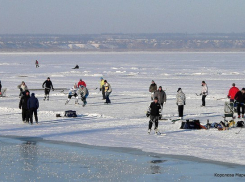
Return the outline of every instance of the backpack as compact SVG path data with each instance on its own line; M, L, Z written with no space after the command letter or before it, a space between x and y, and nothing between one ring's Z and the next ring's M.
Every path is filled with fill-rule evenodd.
M76 111L68 110L66 111L65 112L65 117L77 117Z
M244 121L238 121L237 123L237 127L243 127L244 125Z

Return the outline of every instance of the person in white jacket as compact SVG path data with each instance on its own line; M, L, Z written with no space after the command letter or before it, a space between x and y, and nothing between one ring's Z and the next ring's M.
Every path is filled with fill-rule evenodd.
M206 81L202 81L202 86L201 84L202 88L200 95L202 95L202 103L201 107L204 107L206 104L205 99L208 94L208 88L206 83L204 82Z
M77 92L78 88L76 84L74 84L74 85L70 90L68 94L68 98L65 104L66 106L70 100L74 95L75 99L75 104L78 104L78 97Z
M178 107L178 110L180 119L184 119L183 118L184 105L186 104L186 99L185 95L180 87L179 89L178 87L176 98L176 103Z

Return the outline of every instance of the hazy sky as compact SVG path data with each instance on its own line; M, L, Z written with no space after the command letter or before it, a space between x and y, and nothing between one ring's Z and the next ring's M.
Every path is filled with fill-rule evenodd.
M104 33L211 33L215 32L218 33L245 32L245 0L0 0L0 34L46 34L81 34Z

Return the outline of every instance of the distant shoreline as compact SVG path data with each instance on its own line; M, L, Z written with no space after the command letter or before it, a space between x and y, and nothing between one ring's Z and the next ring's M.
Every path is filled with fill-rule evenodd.
M233 53L238 52L245 52L245 49L167 49L163 50L153 49L142 49L126 50L122 50L118 49L112 50L104 49L106 50L68 50L50 49L49 50L43 49L10 49L0 49L0 53L29 53L27 52L34 53L53 53L51 52L63 53L67 52L68 53L128 53L133 52L131 53L143 52L156 53L165 52L163 53L170 52L179 52L188 53L195 52L199 53L204 52L210 53L213 52L229 52Z

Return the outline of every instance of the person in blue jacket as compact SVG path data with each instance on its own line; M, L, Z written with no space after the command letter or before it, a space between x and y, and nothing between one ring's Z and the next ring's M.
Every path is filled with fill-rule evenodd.
M35 97L35 93L32 93L30 98L29 99L27 104L30 114L30 123L33 124L33 115L34 113L36 123L38 124L37 110L39 107L39 102L37 98Z

